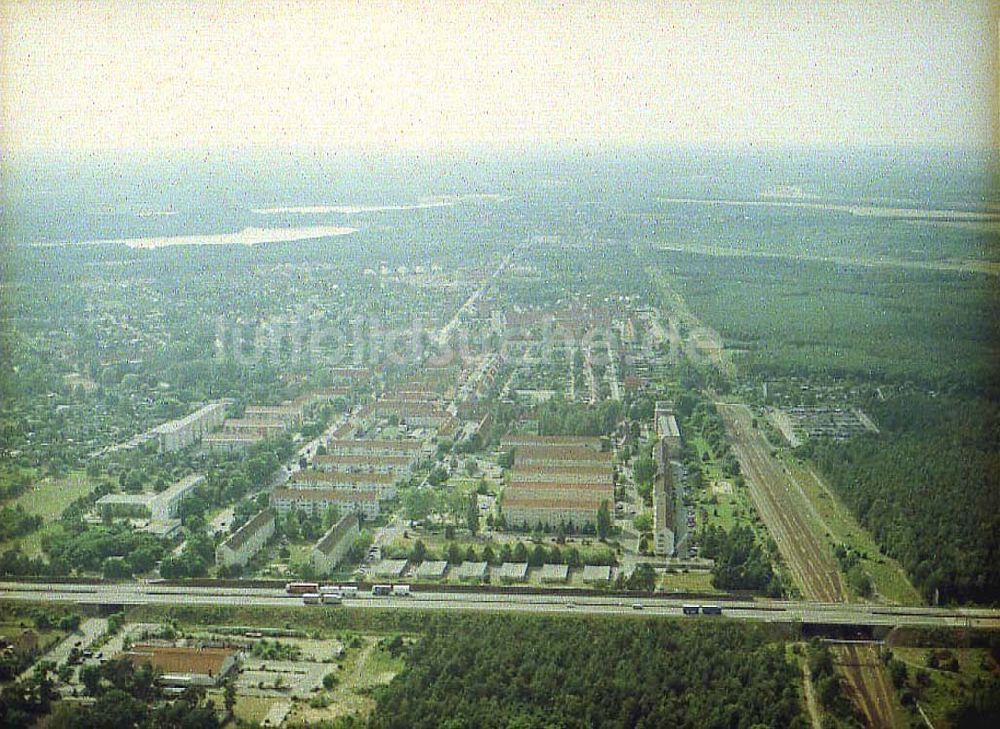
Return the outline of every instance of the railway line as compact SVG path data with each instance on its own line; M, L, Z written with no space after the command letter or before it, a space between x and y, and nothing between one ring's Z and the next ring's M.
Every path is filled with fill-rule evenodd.
M752 412L744 405L715 403L733 442L733 448L747 478L753 503L773 537L796 582L807 599L829 601L846 604L849 597L833 554L808 516L813 511L802 491L773 456L764 437L752 424ZM835 651L855 702L862 712L868 725L875 727L894 727L894 695L880 661L870 646L840 645Z

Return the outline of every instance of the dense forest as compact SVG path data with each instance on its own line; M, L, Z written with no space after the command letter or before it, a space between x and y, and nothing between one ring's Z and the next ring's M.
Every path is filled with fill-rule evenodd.
M673 621L533 618L493 615L450 618L451 628L443 631L439 620L432 619L426 634L409 649L405 670L377 695L377 709L369 725L380 728L459 727L699 727L804 726L798 689L799 670L786 660L783 645L769 641L760 628L728 623L684 625Z
M871 405L883 432L877 437L859 436L847 442L812 442L801 448L803 454L811 456L836 489L891 556L898 559L928 599L933 599L937 590L941 601L995 601L1000 599L1000 410L995 403L911 394Z
M982 274L926 270L904 266L865 266L777 257L755 259L672 252L663 262L670 281L704 323L716 329L734 355L742 376L755 384L788 377L805 386L865 383L871 395L862 401L813 403L834 407L859 406L874 418L881 433L860 435L846 441L811 439L797 453L813 461L889 555L898 559L927 599L993 601L1000 599L1000 459L1000 380L996 364L1000 359L1000 302L993 278Z

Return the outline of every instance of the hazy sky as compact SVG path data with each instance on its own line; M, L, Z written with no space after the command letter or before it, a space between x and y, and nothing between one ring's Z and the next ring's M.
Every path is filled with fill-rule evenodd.
M2 142L4 151L130 149L146 151L249 146L284 147L446 149L468 144L537 144L624 145L640 143L695 144L926 144L988 146L996 119L996 20L986 2L835 2L557 3L451 3L274 3L2 3Z

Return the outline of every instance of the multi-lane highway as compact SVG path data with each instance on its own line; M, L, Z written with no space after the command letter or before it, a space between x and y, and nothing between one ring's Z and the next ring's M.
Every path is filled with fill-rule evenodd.
M694 602L659 596L585 596L560 594L556 591L542 594L512 594L481 592L418 592L405 597L373 597L367 594L343 601L343 609L353 608L551 612L587 614L627 614L657 616L682 616L682 604ZM194 587L171 586L153 583L91 584L46 584L22 582L0 583L0 599L73 602L83 604L141 605L146 604L236 606L256 605L320 610L337 608L304 605L301 599L274 588ZM720 601L724 615L736 619L772 622L798 622L834 625L879 626L923 625L927 626L1000 628L1000 609L909 608L837 603L777 601Z

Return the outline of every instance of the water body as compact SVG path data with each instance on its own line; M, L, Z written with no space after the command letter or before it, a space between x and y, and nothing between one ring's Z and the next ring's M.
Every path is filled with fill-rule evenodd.
M180 235L88 240L80 243L84 245L109 244L123 244L131 248L152 249L170 246L189 245L256 245L270 243L280 243L340 236L358 232L355 228L328 226L309 226L294 228L245 228L235 233L229 233L198 235Z

